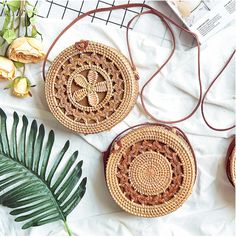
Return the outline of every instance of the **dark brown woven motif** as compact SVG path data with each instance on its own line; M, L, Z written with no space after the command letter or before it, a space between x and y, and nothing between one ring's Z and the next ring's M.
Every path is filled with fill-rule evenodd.
M156 205L161 204L171 199L178 191L182 183L183 169L177 153L166 145L157 141L147 141L145 140L141 143L137 143L131 147L131 149L124 155L123 155L119 165L117 175L121 189L127 198L139 204L152 205Z

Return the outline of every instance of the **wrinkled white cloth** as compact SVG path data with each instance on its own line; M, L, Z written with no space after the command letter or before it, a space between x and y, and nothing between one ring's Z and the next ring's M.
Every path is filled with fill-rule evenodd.
M41 67L37 65L29 65L27 69L27 75L37 87L32 88L33 97L22 100L9 95L9 92L1 90L0 107L8 114L8 127L11 127L13 111L17 111L20 115L24 114L31 119L36 119L46 125L47 129L54 129L56 136L56 147L53 151L54 156L58 150L68 138L71 142L69 154L75 150L79 150L79 157L84 161L83 170L83 175L88 177L87 191L81 202L68 217L68 223L75 235L186 235L235 235L235 190L228 181L225 171L225 157L228 146L234 132L216 132L211 130L204 124L199 110L187 121L177 124L188 136L196 154L198 171L197 179L192 194L180 209L166 216L151 219L136 217L128 214L118 207L112 199L105 184L101 154L117 134L130 126L149 121L142 110L139 97L134 108L124 120L109 131L93 135L79 135L69 131L57 122L50 112L45 99L44 84L41 74ZM196 103L199 92L197 77L197 50L195 48L185 51L177 51L171 61L153 81L145 92L145 99L148 107L159 119L173 120L187 114ZM230 65L226 70L207 97L206 104L207 115L210 122L219 127L229 126L234 121L234 93L235 65L232 61ZM211 81L219 71L235 47L234 34L234 26L231 24L201 47L201 67L203 90L205 91ZM125 41L125 31L108 26L100 26L96 24L88 24L84 22L75 26L65 34L56 46L49 58L51 60L64 48L81 39L89 39L109 45L119 50L127 56L127 47ZM155 68L159 67L169 52L169 49L160 47L155 43L155 36L151 36L132 31L130 37L133 56L141 77L140 82L140 88L151 75ZM24 231L20 228L22 224L14 222L14 217L9 215L10 209L0 206L0 235L66 235L61 221ZM45 50L52 41L67 23L47 19L40 19L38 25L44 37ZM7 83L1 82L0 87L4 88Z

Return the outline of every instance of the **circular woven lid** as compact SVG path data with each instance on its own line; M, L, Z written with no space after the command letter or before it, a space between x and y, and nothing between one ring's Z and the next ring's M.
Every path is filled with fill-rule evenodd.
M236 153L235 144L235 140L234 138L230 145L227 153L226 160L226 169L227 175L230 181L235 188L236 184Z
M110 129L125 118L135 104L138 93L138 83L136 79L137 74L132 68L127 58L118 51L108 46L98 43L90 41L80 41L62 51L55 59L50 67L46 77L45 88L46 98L51 111L58 121L68 128L74 131L85 134L96 133Z
M112 146L106 166L106 177L109 190L113 198L121 208L130 213L138 216L149 217L158 217L172 212L181 206L191 193L196 177L196 170L195 157L191 148L184 136L175 130L173 131L168 127L153 125L146 125L133 130L117 140Z

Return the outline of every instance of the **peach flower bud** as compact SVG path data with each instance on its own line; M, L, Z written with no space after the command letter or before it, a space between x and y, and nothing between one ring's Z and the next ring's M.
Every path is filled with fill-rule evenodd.
M14 40L9 47L7 53L8 57L12 60L23 63L37 63L43 60L45 56L45 52L44 54L43 49L41 42L35 39L36 38L26 37L21 37Z
M16 68L13 62L10 60L4 57L0 56L0 80L12 80L12 78L14 78L16 70Z
M30 96L30 90L29 92L30 87L30 83L28 79L24 77L18 77L14 79L12 86L12 91L15 96L20 97L25 97Z

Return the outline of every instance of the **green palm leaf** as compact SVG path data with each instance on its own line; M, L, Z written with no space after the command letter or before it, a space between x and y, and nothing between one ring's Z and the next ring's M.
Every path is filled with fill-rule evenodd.
M68 215L77 205L85 194L87 178L83 178L79 183L82 173L82 161L77 162L78 151L74 152L70 157L62 170L60 170L60 174L57 178L54 173L57 172L63 158L69 147L69 141L66 142L64 146L58 154L54 161L49 164L50 155L54 144L54 132L50 131L47 138L45 138L45 129L42 124L38 127L37 123L34 119L29 129L27 116L22 116L22 127L18 129L20 120L18 114L14 113L12 130L10 136L8 135L6 122L7 118L3 110L0 107L0 204L13 209L10 214L17 216L15 221L20 222L24 222L22 229L26 229L30 227L37 226L56 221L61 220L65 223L68 233L71 234L66 223L66 219Z

